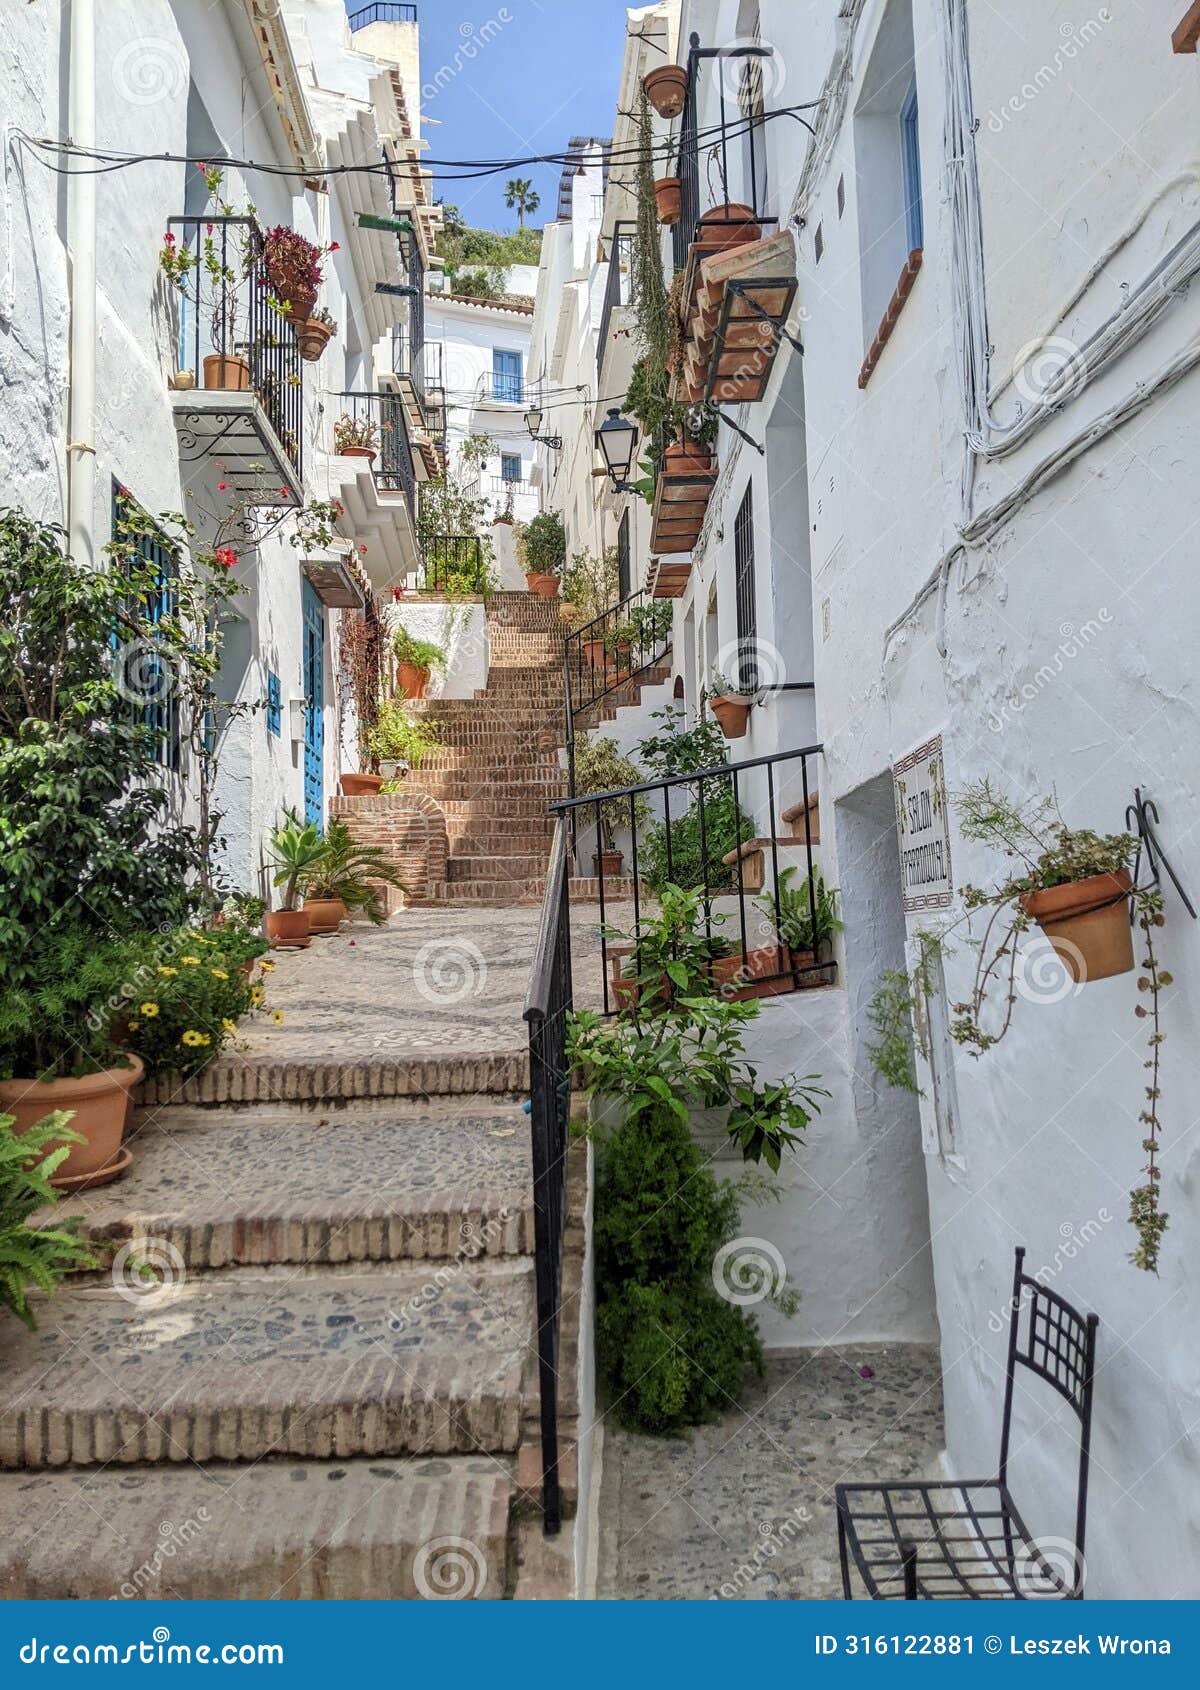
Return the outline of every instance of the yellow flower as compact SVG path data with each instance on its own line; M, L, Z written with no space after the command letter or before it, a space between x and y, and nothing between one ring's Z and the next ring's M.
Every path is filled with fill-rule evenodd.
M222 1028L224 1033L231 1034L236 1031L236 1022L228 1018L224 1018L222 1022Z
M260 1007L264 1001L265 997L265 992L261 986L256 985L251 988L251 1002L254 1007Z
M210 974L215 978L219 980L228 980L229 976L227 972L221 969L215 967L210 969Z
M189 966L199 966L201 958L191 955L184 955L179 959L182 964Z
M276 968L276 964L268 960L262 960L259 965L264 972L271 972Z
M272 1019L275 1025L279 1025L283 1024L285 1017L283 1011L277 1009L272 1012Z
M196 1030L188 1029L182 1034L181 1043L192 1048L206 1046L211 1043L210 1036Z
M157 969L158 974L162 976L169 977L177 975L178 969L172 966L159 965Z
M148 1001L139 1004L139 1013L149 1019L159 1015L159 1007L156 1002Z
M138 1030L140 1026L140 1022L132 1020L127 1023L129 1031L133 1032Z

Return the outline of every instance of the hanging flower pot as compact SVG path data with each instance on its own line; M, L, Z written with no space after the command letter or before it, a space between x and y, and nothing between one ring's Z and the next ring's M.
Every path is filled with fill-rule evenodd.
M656 180L654 184L656 211L659 222L666 226L677 224L681 215L681 183L680 178L672 176Z
M50 1183L64 1191L106 1184L125 1170L132 1158L121 1147L132 1093L144 1076L144 1063L131 1055L129 1066L109 1069L81 1077L50 1080L15 1078L0 1082L0 1113L14 1116L14 1131L20 1134L52 1111L63 1110L71 1112L70 1130L81 1135L85 1143L71 1145L69 1153Z
M655 68L643 77L643 87L648 100L658 115L668 119L676 118L683 110L686 101L688 78L686 68L672 64Z
M314 317L302 322L297 321L295 325L296 340L300 356L307 361L314 362L319 360L335 331L335 325Z
M339 779L342 796L377 795L383 782L383 775L367 773L343 773Z
M343 920L347 919L348 913L347 907L341 898L311 898L305 897L303 911L308 919L310 933L324 935L335 933Z
M410 701L425 699L430 673L429 667L401 660L397 662L396 676L398 687Z
M316 290L298 287L291 287L278 293L279 302L286 307L290 321L298 327L308 322L316 303Z
M310 943L310 929L308 913L303 909L297 910L267 910L265 917L265 930L273 948L306 948Z
M1029 893L1021 898L1022 909L1037 922L1073 980L1081 983L1100 980L1130 971L1135 967L1128 898L1133 884L1128 869Z
M752 207L739 203L725 203L707 212L700 218L696 241L710 252L722 251L750 243L760 238L761 228Z
M216 353L205 356L203 360L203 380L205 389L245 391L250 389L250 367L247 360L240 357Z
M746 732L752 700L749 696L741 694L711 696L708 702L725 738L731 740L743 737Z

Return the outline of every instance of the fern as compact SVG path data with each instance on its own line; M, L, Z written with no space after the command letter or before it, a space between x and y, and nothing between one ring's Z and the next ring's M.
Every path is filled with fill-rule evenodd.
M66 1274L96 1266L95 1258L86 1243L77 1236L75 1220L60 1228L31 1227L27 1221L39 1208L55 1206L59 1196L49 1182L68 1155L71 1144L83 1142L78 1135L66 1129L71 1114L59 1110L43 1118L20 1135L13 1131L13 1116L0 1115L0 1306L8 1308L31 1329L36 1325L26 1295L31 1286L51 1293Z

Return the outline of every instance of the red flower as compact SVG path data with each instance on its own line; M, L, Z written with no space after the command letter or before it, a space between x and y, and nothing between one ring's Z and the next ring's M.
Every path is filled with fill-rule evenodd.
M212 235L214 231L214 224L210 222L206 224L206 230L207 234Z
M367 543L361 543L359 549L361 554L366 555L369 549Z
M290 489L285 485L280 488L280 496L286 499L291 497Z
M225 547L216 549L215 556L216 560L227 570L231 569L238 561L238 555L232 547Z
M166 245L171 245L175 244L176 237L172 233L168 232L164 234L163 240Z
M226 481L221 481L216 484L218 492L227 490L228 485Z
M335 241L330 243L328 251L333 252L340 250L340 244Z

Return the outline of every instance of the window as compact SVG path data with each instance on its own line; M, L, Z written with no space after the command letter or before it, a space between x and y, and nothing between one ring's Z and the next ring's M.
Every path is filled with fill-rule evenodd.
M268 733L277 738L281 736L282 711L280 681L278 675L271 671L267 671L266 724Z
M919 145L918 102L915 79L911 84L901 112L901 141L908 247L910 253L923 247L923 215L921 199L921 179Z
M507 483L520 483L522 479L522 460L519 454L511 453L502 453L500 460L501 467L500 472L502 480Z
M617 535L618 591L619 602L625 600L631 593L630 517L629 509L627 505L622 514Z
M854 138L864 353L871 348L898 290L911 283L910 255L922 247L921 183L918 138L918 110L911 0L889 0L867 65L854 118Z
M735 581L739 674L732 677L746 693L757 692L759 683L756 619L756 599L752 486L748 484L735 520L734 542L735 550Z
M493 373L492 396L495 400L511 403L523 403L523 389L522 356L520 351L493 349Z
M133 647L124 644L114 628L112 643L120 688L132 704L134 712L155 734L153 758L162 767L177 771L180 763L180 733L179 710L172 667L158 655L153 641ZM171 547L156 533L145 511L125 488L114 481L112 499L112 527L114 538L125 532L139 561L154 571L155 589L143 610L152 627L176 613L178 602L176 587L177 562Z

